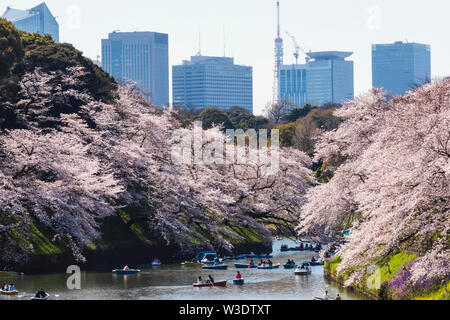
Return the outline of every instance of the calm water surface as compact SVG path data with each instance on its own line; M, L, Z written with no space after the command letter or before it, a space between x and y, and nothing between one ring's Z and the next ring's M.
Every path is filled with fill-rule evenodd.
M81 290L68 290L66 284L69 274L27 275L16 277L0 278L1 285L5 282L13 282L21 293L16 297L0 296L0 300L30 299L39 288L44 288L50 295L50 300L218 300L310 300L315 296L322 296L325 290L329 291L331 296L335 296L337 292L346 300L365 299L360 295L348 291L334 284L324 280L322 266L312 267L312 274L308 276L294 276L294 270L286 270L282 267L273 270L239 269L245 280L244 286L234 286L231 280L225 288L216 287L210 288L194 288L192 285L200 274L205 279L210 273L216 281L233 279L237 271L234 267L234 263L247 263L246 260L225 261L229 266L228 270L203 270L199 268L189 268L178 265L170 265L157 268L143 269L139 275L120 276L110 273L101 273L83 272L81 278ZM316 253L312 252L280 252L280 244L299 245L290 240L278 240L273 242L273 263L286 263L287 259L294 259L297 263L311 258Z

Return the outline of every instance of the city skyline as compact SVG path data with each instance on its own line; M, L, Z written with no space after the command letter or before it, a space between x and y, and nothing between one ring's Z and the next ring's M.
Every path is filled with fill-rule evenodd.
M232 0L225 2L200 0L188 3L174 0L165 2L129 0L126 6L116 3L110 3L106 6L100 2L79 1L75 4L68 1L47 0L46 3L60 24L60 41L72 43L88 57L94 59L101 54L101 40L114 30L129 31L152 31L170 34L170 66L179 64L185 59L199 51L199 26L201 31L202 55L222 56L224 51L224 28L226 36L226 56L235 58L236 64L254 66L254 114L261 114L265 105L272 100L273 72L273 40L276 35L276 1L258 1L250 0L243 2ZM292 0L281 0L281 33L284 40L284 64L294 63L294 46L285 33L287 31L294 35L301 46L314 51L343 50L355 52L353 59L355 63L355 96L371 88L371 45L375 43L391 43L407 39L411 42L431 44L432 49L432 77L444 77L450 75L450 66L446 58L450 55L450 45L443 35L450 25L445 16L450 8L450 4L442 1L432 0L426 4L419 1L398 1L394 3L383 0L353 1L349 0L338 2L326 0L319 3L303 2ZM12 4L5 3L0 9L3 13L8 5L19 9L32 8L43 1L17 0ZM305 56L301 56L299 62L303 63Z

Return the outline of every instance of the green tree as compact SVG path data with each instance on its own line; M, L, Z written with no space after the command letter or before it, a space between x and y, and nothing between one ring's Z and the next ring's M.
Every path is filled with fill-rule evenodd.
M278 129L280 132L280 142L281 146L286 147L292 147L293 145L293 140L295 133L296 127L296 123L294 122L292 123L284 124L276 126L274 129Z
M13 66L23 58L24 54L24 49L19 32L12 23L6 20L7 19L0 18L0 82L4 81L6 77L8 77Z
M233 128L233 125L225 112L217 108L207 108L202 111L196 119L197 120L202 121L203 129L206 129L205 130L210 128L214 125L222 125L225 129L229 129Z
M286 115L281 120L289 123L291 122L295 122L300 118L305 117L308 113L318 107L313 106L307 103L304 107L300 107L294 108L288 111Z

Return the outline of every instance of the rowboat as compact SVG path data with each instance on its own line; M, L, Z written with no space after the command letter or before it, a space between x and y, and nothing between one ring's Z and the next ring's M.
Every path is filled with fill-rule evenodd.
M111 271L118 275L130 275L137 274L141 271L138 269L131 269L127 270L119 269L115 269Z
M207 283L195 283L194 282L193 287L225 287L227 283L227 281L219 281L221 282Z
M234 266L235 264L235 268L240 269L256 268L258 267L257 265L253 264L254 265L245 264L241 264L235 263Z
M18 295L19 292L16 290L12 291L8 291L0 290L1 295L13 296Z
M190 262L187 261L180 264L186 267L202 267L203 265L202 263Z
M228 265L205 265L201 267L203 268L201 269L208 270L226 270L228 269Z
M31 298L31 300L48 300L49 296L49 294L45 294L47 295L41 298L35 297Z
M303 268L297 268L295 271L295 275L309 275L311 274L311 270L310 268L306 268L302 269Z
M0 277L4 277L13 276L21 275L24 273L20 273L13 271L0 271Z
M293 269L298 265L294 264L285 264L283 265L284 269Z
M244 279L234 279L233 282L234 285L243 285L244 283Z
M275 264L277 265L268 266L270 265L262 266L261 265L257 267L257 269L268 270L274 269L278 269L280 266L280 264Z

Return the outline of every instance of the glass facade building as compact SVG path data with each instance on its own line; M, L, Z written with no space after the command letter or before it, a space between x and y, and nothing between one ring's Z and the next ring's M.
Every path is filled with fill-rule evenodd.
M169 67L168 44L168 34L152 32L114 32L109 34L108 39L102 39L102 67L106 71L118 81L134 83L140 87L152 103L158 106L169 106Z
M287 100L293 103L297 106L303 107L307 103L306 94L306 65L301 64L295 65L282 65L280 68L280 82L279 86L280 94L280 101Z
M414 43L396 42L392 44L376 44L372 45L372 85L376 88L383 88L390 93L394 95L401 95L412 89L416 85L420 85L431 79L431 60L430 45Z
M253 113L253 84L252 67L247 66L235 65L234 58L202 56L192 56L190 61L183 61L183 65L177 65L172 67L172 80L173 104L177 105L190 109L202 109L212 107L223 109L229 109L236 106L243 108Z
M55 42L59 42L59 25L55 18L52 14L44 2L40 4L30 9L23 10L15 9L8 7L2 17L10 21L14 24L17 29L31 33L37 32L42 35L47 34L51 35Z
M347 100L354 98L354 66L353 62L344 59L352 55L352 52L329 51L325 52L309 52L306 64L292 65L285 65L281 67L280 76L280 100L287 99L300 107L309 104L321 106L326 103L335 103L342 104Z

